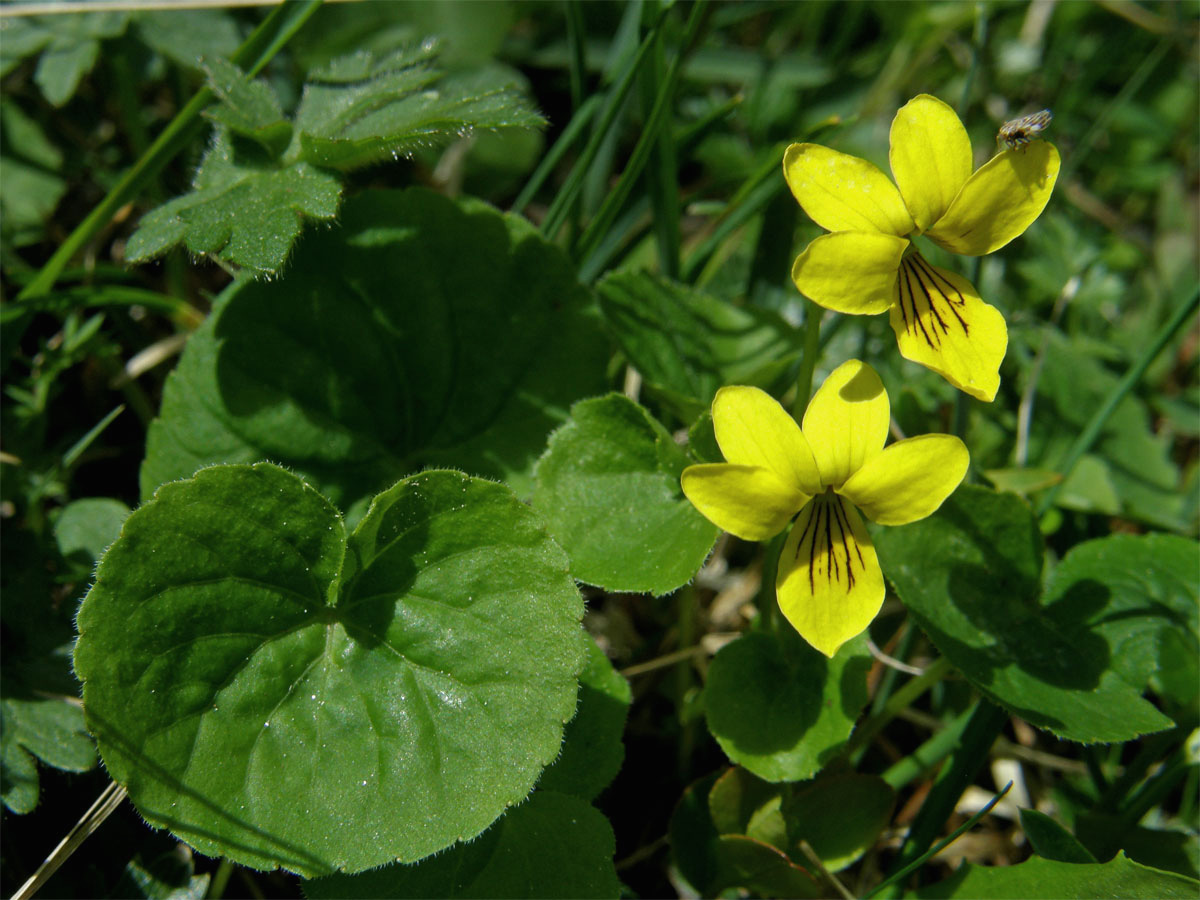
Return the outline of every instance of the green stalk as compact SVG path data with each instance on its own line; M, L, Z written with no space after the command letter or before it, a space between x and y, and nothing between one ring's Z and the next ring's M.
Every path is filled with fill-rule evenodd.
M583 20L581 4L576 0L564 0L564 8L567 30L567 40L569 51L568 67L570 91L573 110L578 111L583 103L583 84L586 70L585 57L585 28Z
M881 778L898 791L915 780L961 746L962 737L973 710L967 710L929 738L911 753L894 764L882 773Z
M805 300L804 346L800 369L797 378L797 393L793 403L793 416L798 421L802 420L811 397L813 376L820 347L820 327L824 310L806 297Z
M656 235L660 272L669 278L678 279L680 264L680 200L678 187L675 140L669 123L659 130L652 148L652 162L646 169L646 185L653 212L653 222ZM648 117L652 115L656 101L668 88L662 36L660 32L654 44L651 64L647 66L640 79L641 97L644 114Z
M604 111L588 142L549 209L542 225L542 233L552 240L566 220L571 206L581 189L589 168L600 149L633 86L636 76L651 48L665 17L665 11L650 28L615 88L610 91Z
M769 180L780 172L783 147L782 143L775 147L766 160L740 187L728 203L713 232L690 253L683 268L682 279L690 283L696 282L707 262L720 244L734 231L754 215L785 187L782 178L775 182Z
M641 174L660 132L668 123L667 113L672 103L682 67L683 60L699 32L707 5L706 0L698 0L692 7L678 51L664 79L660 93L631 156L616 184L606 196L596 215L589 223L579 243L575 259L584 260L592 253L619 212L634 183Z
M954 810L958 800L985 761L997 735L1003 727L1008 717L1005 712L985 699L979 699L963 732L960 745L940 772L918 813L911 827L888 880L876 890L888 885L888 897L900 897L904 890L900 879L927 858L926 852Z
M891 695L900 672L895 668L888 666L882 676L872 701L870 713L875 714L882 710L886 702ZM901 626L904 630L893 657L902 662L907 662L920 631L910 620L906 620Z
M106 226L118 209L134 198L161 169L194 139L200 125L199 114L215 97L207 87L202 87L166 127L145 153L121 178L105 197L74 230L16 299L24 299L48 293L62 271L74 256ZM232 56L231 60L245 69L252 76L258 74L319 7L321 0L293 0L277 6Z
M1011 781L981 809L947 837L883 881L864 896L865 900L890 887L895 888L900 881L973 827L1009 792L1013 785ZM900 896L894 890L889 892L889 896Z
M747 281L745 294L748 303L753 305L761 302L768 293L785 282L792 263L794 231L800 207L791 196L780 191L773 194L765 209Z
M892 695L878 712L873 712L856 728L851 738L838 755L851 758L859 749L864 747L898 714L905 709L928 689L943 679L951 669L951 665L947 657L939 657L930 664L921 675L914 677Z
M626 204L620 215L591 256L579 268L579 279L588 285L607 269L616 264L638 243L650 228L644 223L650 211L650 201L643 195ZM683 130L676 143L679 158L687 158L704 137L713 131L741 102L740 98L735 97L714 110L702 119Z
M541 161L512 205L511 212L518 215L533 198L551 172L596 114L603 99L598 94L587 99L576 111L558 139Z
M1088 155L1098 137L1108 132L1108 124L1114 114L1138 91L1169 49L1174 40L1173 35L1166 35L1144 59L1135 72L1125 83L1116 96L1092 122L1072 153L1068 154L1061 168L1059 178L1064 185L1071 177L1074 171Z
M1168 731L1147 736L1140 743L1138 751L1119 776L1112 781L1101 795L1097 804L1098 809L1116 812L1124 800L1131 795L1134 787L1151 767L1176 746L1181 739L1185 739L1190 730L1177 727Z
M1095 413L1068 452L1064 460L1058 468L1063 478L1045 493L1037 505L1037 515L1042 516L1050 509L1063 485L1083 455L1088 452L1100 435L1108 419L1119 404L1138 382L1153 361L1200 305L1200 287L1196 287L1188 299L1180 304L1139 358L1113 389L1104 403Z

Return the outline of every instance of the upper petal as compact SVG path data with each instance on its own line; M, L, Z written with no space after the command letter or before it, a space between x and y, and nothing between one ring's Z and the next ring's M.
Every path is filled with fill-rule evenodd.
M779 533L791 517L810 499L807 495L791 489L770 472L758 467L719 463L689 466L682 472L681 483L685 495L702 514L721 529L747 540L765 540Z
M850 314L874 314L887 311L894 300L896 276L902 256L910 242L905 239L877 232L847 231L821 236L812 241L796 260L792 270L792 278L800 292L827 309Z
M925 231L944 214L971 174L973 166L971 144L965 128L952 108L942 101L928 94L921 94L910 101L898 111L891 126L889 159L893 175L909 211L920 231Z
M809 445L799 426L787 411L771 396L758 388L746 386L732 386L719 389L713 402L712 413L716 439L727 461L736 465L760 467L767 470L791 492L811 495L822 489L819 472ZM792 514L799 509L798 505L792 508Z
M963 442L953 435L926 434L896 442L869 460L845 482L839 492L853 503L870 519L882 525L903 525L926 517L936 510L957 487L965 476L969 462L969 453Z
M851 504L835 494L821 494L806 506L798 518L782 550L777 571L776 588L779 605L786 618L805 640L826 656L832 657L841 645L863 631L879 611L885 595L885 585L873 545L858 513Z
M912 232L914 225L897 188L880 169L867 161L817 144L791 144L785 152L783 163L785 179L798 202L814 222L829 231L875 231L901 236Z
M911 253L903 260L897 286L897 300L891 311L890 319L902 355L939 373L959 389L983 401L992 401L999 386L999 366L1005 355L1007 344L1006 323L999 311L982 301L972 285L957 274L932 266L917 253Z
M999 249L1024 232L1038 217L1046 206L1059 172L1061 158L1053 145L1043 141L1036 141L1019 148L1005 151L995 156L968 179L945 213L927 232L930 238L947 249L963 255L982 255Z
M868 365L858 360L848 360L831 373L812 398L804 415L803 432L811 448L825 485L839 486L883 447L889 427L890 407L887 394L876 372Z

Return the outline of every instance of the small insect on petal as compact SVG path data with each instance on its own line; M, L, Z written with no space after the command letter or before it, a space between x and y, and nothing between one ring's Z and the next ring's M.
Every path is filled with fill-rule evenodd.
M997 134L997 141L1005 150L1012 150L1022 147L1038 137L1049 125L1052 118L1052 112L1048 109L1044 109L1037 112L1005 122L1000 128Z

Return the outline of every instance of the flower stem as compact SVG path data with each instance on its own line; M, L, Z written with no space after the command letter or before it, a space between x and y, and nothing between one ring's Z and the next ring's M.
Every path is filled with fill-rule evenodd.
M1200 304L1200 287L1197 287L1186 301L1180 304L1139 358L1113 389L1104 403L1095 413L1068 452L1058 469L1063 478L1043 495L1037 507L1037 515L1044 515L1052 506L1062 486L1073 471L1074 467L1100 436L1105 424L1119 404L1138 382L1155 358L1191 316Z
M799 422L802 418L811 396L813 376L819 351L820 328L824 310L806 297L804 331L804 346L800 369L797 379L797 392L793 405L793 415Z

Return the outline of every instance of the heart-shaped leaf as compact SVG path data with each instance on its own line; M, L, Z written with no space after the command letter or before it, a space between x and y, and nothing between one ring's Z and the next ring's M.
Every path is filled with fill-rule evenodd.
M160 418L151 426L141 478L144 499L165 481L188 477L201 465L269 460L284 463L311 480L344 510L424 465L449 466L507 481L522 497L532 488L532 466L574 400L604 391L608 348L566 257L525 221L475 201L452 201L426 190L365 192L345 203L339 228L306 235L294 265L280 281L235 284L223 295L214 314L192 337L165 389Z
M980 690L1030 723L1068 739L1083 742L1122 742L1173 724L1120 675L1110 633L1078 618L1061 621L1039 603L1043 539L1031 511L1019 497L964 485L931 517L905 526L879 530L876 544L883 570L914 617L939 650Z
M571 410L571 421L554 433L537 469L533 503L546 517L551 534L564 546L572 560L572 574L579 580L615 591L667 594L692 578L710 551L719 531L683 496L679 477L690 460L658 421L636 403L619 394L610 395L578 402Z
M206 468L190 480L167 485L126 521L79 612L75 665L83 684L86 716L111 776L125 786L143 816L206 852L258 867L281 866L309 876L419 859L481 832L509 806L523 799L560 747L563 725L575 713L576 678L582 665L581 602L561 550L547 536L536 515L505 487L452 472L430 471L401 481L379 496L352 535L329 502L295 476L271 464Z

